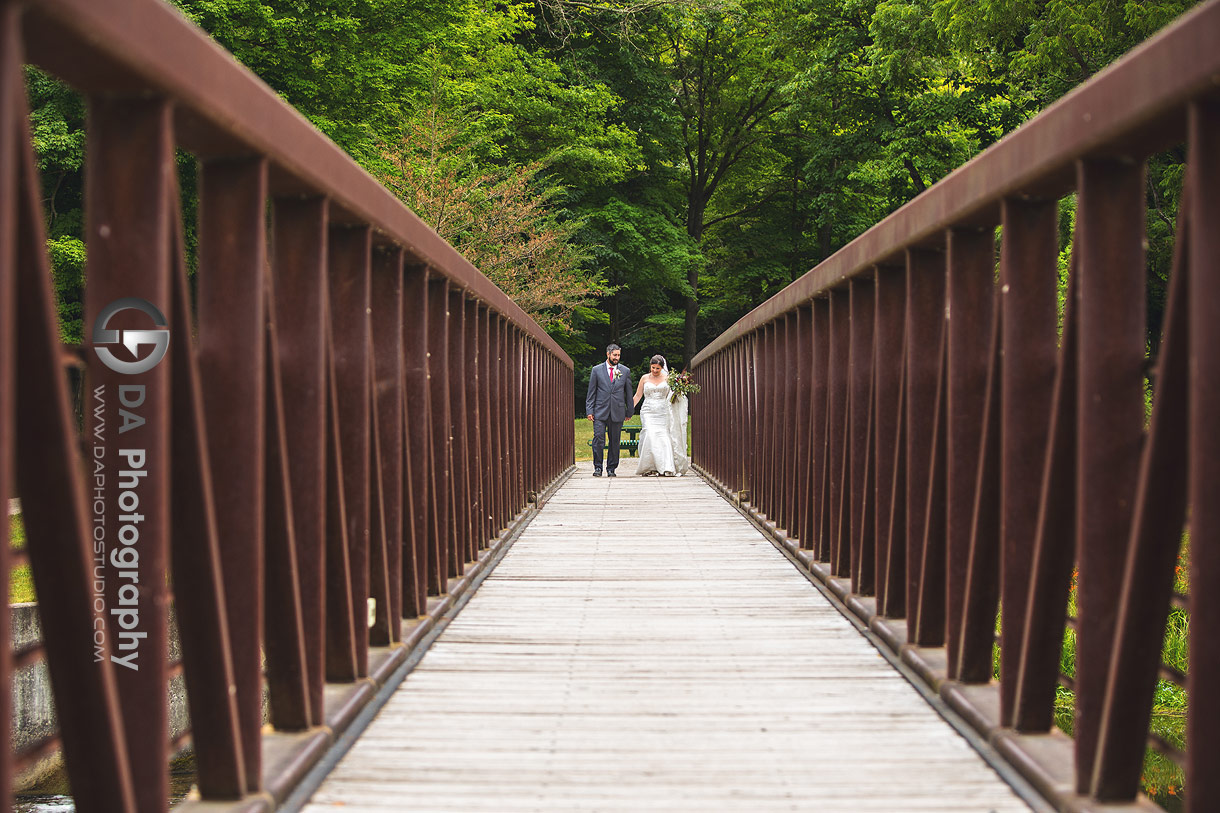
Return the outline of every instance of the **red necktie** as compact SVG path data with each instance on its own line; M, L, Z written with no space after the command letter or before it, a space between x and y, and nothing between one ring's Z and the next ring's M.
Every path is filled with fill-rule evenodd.
M615 372L613 367L610 367L610 378L613 383L614 377L614 372Z

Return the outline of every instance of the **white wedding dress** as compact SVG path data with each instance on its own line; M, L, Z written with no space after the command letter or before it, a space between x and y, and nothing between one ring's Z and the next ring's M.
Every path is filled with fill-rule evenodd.
M686 396L680 396L675 404L670 402L671 390L667 382L656 384L645 381L643 385L643 397L640 411L642 427L638 452L637 474L684 475L689 468L689 460L686 453Z

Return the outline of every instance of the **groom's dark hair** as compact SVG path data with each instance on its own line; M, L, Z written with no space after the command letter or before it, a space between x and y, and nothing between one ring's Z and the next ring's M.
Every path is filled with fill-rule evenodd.
M616 350L621 350L620 346L614 343L610 343L606 349L606 353L608 354Z

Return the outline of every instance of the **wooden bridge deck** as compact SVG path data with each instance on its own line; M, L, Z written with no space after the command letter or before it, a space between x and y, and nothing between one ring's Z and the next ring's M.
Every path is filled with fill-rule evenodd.
M1030 808L840 613L751 525L695 475L673 479L630 477L636 461L624 459L619 478L592 479L588 464L555 494L304 808L309 813L328 811L724 810L911 811L1026 811Z

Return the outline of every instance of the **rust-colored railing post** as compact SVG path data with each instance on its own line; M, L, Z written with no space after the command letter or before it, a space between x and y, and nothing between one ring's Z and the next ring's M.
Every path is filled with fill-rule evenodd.
M748 428L747 442L750 463L747 488L750 504L763 510L760 503L764 476L764 452L762 424L760 414L760 392L759 388L760 350L761 335L765 331L761 331L750 337L747 346L743 348L744 386L743 399Z
M692 425L699 422L706 422L708 428L702 432L692 433L692 451L695 456L692 462L707 466L721 482L731 482L725 469L726 449L733 439L727 433L726 421L732 406L724 387L723 368L725 361L724 356L719 356L703 369L709 368L714 397L706 400L695 398L690 400ZM701 372L696 372L695 376L701 376ZM708 409L709 404L715 408Z
M1220 500L1216 499L1216 487L1220 480L1220 426L1215 418L1220 412L1220 319L1215 318L1214 303L1220 301L1215 270L1220 264L1220 238L1214 226L1220 213L1220 154L1214 149L1220 138L1220 106L1211 101L1195 103L1190 111L1190 146L1192 161L1189 171L1191 237L1188 264L1191 281L1189 344L1192 352L1190 406L1190 433L1192 442L1189 478L1191 514L1191 596L1189 605L1192 629L1206 631L1190 638L1189 705L1187 729L1187 797L1189 813L1200 813L1220 805L1220 750L1215 745L1216 732L1220 730L1220 698L1211 688L1220 677L1220 648L1212 631L1220 628L1220 593L1214 587L1220 583Z
M466 338L464 295L460 289L450 288L448 296L449 328L448 337L449 353L447 369L449 377L450 418L448 431L451 448L451 472L450 483L453 505L453 531L451 535L451 577L465 574L465 565L473 558L470 552L472 535L470 510L469 447L465 423L467 406L466 399L466 384L468 353Z
M25 129L17 124L25 112L19 77L23 69L19 11L16 4L0 2L0 501L5 501L0 516L0 539L11 539L8 503L9 495L15 494L14 463L6 451L15 447L17 378L15 356L18 342L16 306L17 210L20 203L17 183L19 156L24 157L28 147L20 142ZM10 804L15 756L8 747L0 755L0 804ZM0 741L11 741L11 697L0 692ZM10 686L12 671L11 647L4 647L0 652L0 686ZM10 545L0 545L0 574L10 574ZM0 629L9 629L10 609L6 602L0 609Z
M563 399L559 361L549 355L545 357L548 371L548 391L549 415L546 420L549 431L549 441L546 478L548 484L559 476L563 469L564 460L562 456L563 442L566 435L565 418L570 417L569 410L562 409Z
M1054 202L1004 200L1002 216L1003 234L1000 263L1002 343L1005 350L1001 386L1001 554L1002 560L1000 681L1001 723L1013 726L1020 650L1031 570L1030 541L1036 537L1039 498L1054 387L1057 348L1056 277L1058 211Z
M719 479L723 479L714 450L720 438L712 433L714 428L707 432L693 434L691 445L691 463L697 465L701 465ZM716 389L719 383L718 372L713 365L706 365L700 368L688 367L694 375L703 380L703 386L713 393L712 402L720 401L720 394ZM692 398L689 405L691 423L699 421L702 405Z
M874 359L873 344L874 290L871 280L857 278L850 283L849 296L848 365L849 408L848 421L849 443L845 445L845 454L849 455L847 492L844 502L851 512L843 523L848 528L850 544L848 565L854 592L864 595L873 595L875 591L874 579L875 561L871 542L874 530L872 505L876 493L868 487L872 479L873 363Z
M205 799L239 799L246 793L248 780L257 788L261 777L246 772L235 685L229 619L226 611L211 469L190 307L182 224L176 212L171 219L172 323L179 326L180 340L171 344L172 374L171 457L173 464L170 513L177 527L170 540L170 560L184 684L192 711L191 737L195 745L198 786ZM181 731L171 742L170 751L176 751L187 733ZM176 182L170 181L169 200L179 199ZM262 584L255 584L256 597Z
M905 471L899 460L901 426L904 419L901 409L901 394L904 347L905 307L905 283L902 268L878 265L875 269L874 322L874 447L876 498L873 505L876 540L876 592L878 614L887 617L905 616L906 560L906 528L900 508L905 507Z
M494 321L491 309L479 306L480 401L481 417L481 464L480 469L482 496L482 525L486 539L494 539L499 533L496 517L495 482L496 462L494 454L495 414L492 409L494 388L494 361L491 350L491 332Z
M906 464L906 521L907 561L906 616L910 625L909 635L920 644L935 645L940 643L943 630L919 636L914 628L920 613L921 576L925 557L924 551L928 520L928 493L934 476L932 472L933 444L936 426L944 312L944 274L942 256L924 251L909 251L907 255L906 282L906 412L905 416Z
M778 462L781 451L779 447L779 393L781 389L777 374L779 369L778 338L779 325L773 321L766 328L759 358L759 382L758 395L764 450L763 469L760 481L761 493L760 506L770 521L778 523L779 466Z
M450 433L449 344L448 279L430 274L427 285L428 313L428 389L430 400L431 449L431 479L432 501L429 525L429 594L439 595L447 592L448 580L457 564L449 562L453 550L451 437Z
M985 381L982 396L982 427L973 490L964 583L960 599L961 615L960 624L948 630L959 642L955 655L948 660L948 672L962 683L989 684L994 673L994 646L996 639L996 622L1000 596L1000 511L1001 397L1000 386L1003 373L1002 332L1002 313L994 303L990 310L995 311L987 341ZM992 290L992 301L998 300L999 290ZM951 608L957 597L950 593Z
M803 451L800 444L801 425L807 426L807 417L801 415L801 388L806 371L800 370L798 360L800 347L801 313L799 307L787 316L787 342L785 378L785 402L787 406L787 416L785 424L785 473L787 489L785 494L786 506L786 526L791 537L799 539L800 519L800 507L798 493L801 487L801 464Z
M1078 226L1077 230L1079 318L1078 436L1079 464L1077 475L1078 616L1075 735L1078 792L1087 793L1096 751L1108 658L1113 642L1115 614L1108 605L1119 592L1137 480L1144 423L1143 384L1145 331L1143 235L1144 231L1143 166L1126 162L1083 161L1079 166Z
M698 399L691 399L689 404L691 425L703 419L711 422L704 432L692 433L691 444L691 463L704 468L720 481L725 481L720 452L721 446L727 439L721 435L722 429L718 418L712 413L706 412L703 408L705 403L718 404L722 412L728 406L719 388L720 380L718 367L722 361L719 357L698 368L691 366L687 368L698 378L709 382L702 385L710 387L715 396L704 403L698 403Z
M1077 332L1075 282L1074 272L1069 281L1063 320L1040 488L1037 525L1031 564L1031 577L1027 587L1026 614L1021 626L1021 643L1017 656L1018 669L1014 691L1013 727L1020 732L1046 732L1053 724L1053 701L1058 680L1064 619L1068 606L1069 582L1073 563L1076 504L1073 492L1077 471L1076 414L1077 388Z
M414 579L416 568L414 552L410 545L410 506L404 498L404 468L407 457L404 440L405 384L403 337L403 251L397 248L379 247L374 251L371 284L371 337L373 345L373 404L376 416L375 439L370 467L370 481L375 484L376 492L373 532L376 553L370 571L375 598L379 595L372 643L383 647L399 640L404 609L404 582Z
M439 576L429 540L434 500L432 484L428 340L429 330L428 284L426 267L418 264L405 264L403 274L403 330L405 442L408 475L405 482L404 501L410 503L412 521L409 538L416 569L413 576L404 572L402 579L404 590L404 617L422 616L426 613L428 593L435 591Z
M808 546L818 560L825 561L829 559L829 418L829 401L830 303L827 297L814 300L812 310L813 344L811 430L811 444L816 453L811 463L811 536Z
M338 428L342 457L342 483L350 577L355 676L366 677L368 656L367 599L370 595L371 514L375 508L370 501L370 439L372 414L369 347L370 339L372 236L368 227L332 226L329 238L329 260L328 275L334 354L334 381L338 396Z
M741 431L739 423L732 423L738 406L726 374L726 369L731 362L732 350L712 358L710 363L714 368L716 395L714 399L692 399L692 426L702 421L708 428L699 432L692 431L692 437L697 441L702 438L708 450L716 477L731 489L736 489L733 466L741 457L733 453Z
M794 363L791 357L793 327L788 315L776 321L776 347L773 355L775 364L772 375L775 380L774 399L775 437L776 453L774 479L776 483L775 508L777 526L794 536L793 527L789 513L791 484L790 459L793 453L791 438L793 414L792 403L792 383Z
M737 393L742 429L738 441L742 463L740 469L740 493L746 494L752 504L756 500L755 487L758 476L758 464L760 456L756 430L755 394L754 389L754 349L757 338L752 334L737 345L736 369L738 378Z
M348 514L346 502L345 471L342 418L343 412L339 402L334 341L335 311L324 288L322 295L325 316L324 341L325 397L326 403L324 440L326 444L325 479L324 597L325 647L326 681L338 683L351 683L360 676L361 668L358 658L356 616L354 612L353 575L351 567ZM331 240L335 237L336 228L331 227ZM362 611L358 619L363 620L365 615Z
M325 434L324 315L322 293L324 282L328 209L325 199L278 199L273 206L275 319L280 356L278 365L282 376L283 410L296 550L311 720L317 725L324 719L323 690L325 679L325 622L323 618L325 529Z
M524 357L524 340L519 330L514 326L509 326L509 348L507 369L509 374L510 455L509 460L512 496L510 514L515 516L525 505L525 472L524 449L525 413L523 408L525 364Z
M538 416L535 400L538 385L532 344L523 337L521 347L522 366L521 370L522 382L522 456L523 504L529 501L529 495L535 488L536 421Z
M842 579L850 575L849 519L848 484L850 473L850 451L848 447L850 426L849 415L849 339L850 331L848 290L835 290L830 293L829 352L830 359L828 375L830 406L828 449L828 488L830 531L828 558L832 573Z
M795 374L794 418L793 503L793 533L799 540L802 548L809 549L811 534L811 467L812 353L812 307L808 303L796 310L795 321L794 352Z
M744 478L745 454L743 440L745 429L740 393L740 383L742 379L738 366L740 342L736 342L718 356L722 395L725 400L722 404L708 403L702 408L705 414L714 414L721 439L720 478L733 494L740 494L743 488ZM693 434L702 434L697 429Z
M275 729L293 732L307 730L314 722L311 709L311 668L308 660L300 564L297 549L297 536L293 522L294 507L289 458L281 354L274 308L274 282L268 268L259 273L268 294L264 303L265 391L265 482L264 535L265 551L264 634L269 720Z
M739 366L741 342L737 342L727 348L720 357L722 392L726 400L722 406L712 403L705 405L704 413L715 413L722 435L721 480L735 496L743 492L748 461L745 443L747 429L742 402L742 387L744 376ZM693 430L693 435L701 432Z
M766 516L768 511L767 503L771 486L769 473L770 461L770 425L768 412L770 405L768 392L771 382L767 375L770 340L772 325L768 324L761 327L752 341L750 363L751 387L750 410L755 445L754 473L750 502Z
M121 447L130 451L125 458L118 450L103 463L114 476L104 498L108 516L140 516L109 537L108 555L131 576L106 579L106 606L112 609L109 631L117 657L130 659L115 672L138 809L145 811L164 809L168 797L167 744L169 740L167 679L169 590L165 580L154 575L167 573L170 527L170 425L171 364L168 358L145 372L126 374L110 369L96 353L88 355L88 390L102 388L114 402L112 416L118 421L120 404L132 414ZM90 247L87 271L90 282L85 295L85 325L105 324L105 329L146 328L127 311L109 319L106 309L122 307L125 298L142 300L158 311L152 324L168 325L165 315L171 312L171 204L166 177L174 171L171 107L164 99L92 98L89 103L88 155L106 155L111 161L90 161L86 167L86 239ZM106 433L117 442L120 426L109 426ZM186 326L179 326L178 342L187 340Z
M1167 618L1175 598L1175 568L1182 542L1181 530L1186 522L1188 493L1189 369L1190 364L1188 311L1193 279L1186 264L1194 229L1189 204L1191 189L1187 185L1179 212L1178 232L1165 317L1164 335L1154 376L1156 392L1149 426L1139 463L1139 473L1115 622L1114 646L1109 658L1089 795L1103 801L1132 801L1137 795L1162 666L1155 654L1163 646ZM1184 676L1165 668L1166 677L1181 686ZM1174 756L1182 757L1175 743L1168 743Z
M504 434L506 425L506 380L503 349L504 323L497 315L491 319L489 362L491 369L490 381L491 401L495 409L490 420L493 439L491 458L493 509L493 524L497 534L507 526L507 511L505 497L506 467Z
M466 374L464 379L466 404L464 431L467 437L468 475L468 507L471 532L470 547L470 558L475 561L478 557L478 551L486 547L489 536L483 520L484 513L482 509L483 489L482 477L483 461L481 420L485 412L480 400L480 388L483 382L483 358L481 354L480 339L481 320L477 301L472 298L464 301L465 319Z
M247 791L254 792L261 787L262 659L264 549L265 357L265 296L267 168L263 159L203 162L200 174L198 304L198 364L206 414L213 493L217 504L225 508L216 514L227 618L243 620L229 626Z
M536 348L536 368L540 383L538 398L538 407L536 421L536 431L539 445L536 454L536 487L540 490L549 480L549 471L553 458L552 440L557 427L557 417L554 412L555 394L552 389L553 384L549 361L540 348Z
M947 631L946 641L950 677L957 677L957 662L962 622L962 607L958 597L964 596L970 553L970 540L979 457L983 432L983 410L990 356L991 315L995 271L994 238L992 229L950 229L947 241L946 313L945 324L947 352L946 423L946 548L948 605L946 609Z
M82 653L96 651L95 625L108 623L104 612L98 613L92 592L94 537L89 507L96 493L80 484L76 423L70 411L62 358L41 207L41 185L35 165L24 99L18 12L12 3L0 4L0 178L0 316L0 331L12 332L0 353L0 372L5 378L0 400L1 465L7 478L15 475L16 491L21 496L28 556L37 593L57 598L39 609L46 665L56 701L63 755L81 811L135 811L135 799L131 765L108 642L102 641L100 657L82 661ZM22 769L32 755L27 751L5 760L4 803L12 786L12 771ZM17 556L7 550L2 558L5 574ZM0 677L10 677L10 660L6 652Z

